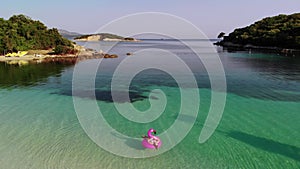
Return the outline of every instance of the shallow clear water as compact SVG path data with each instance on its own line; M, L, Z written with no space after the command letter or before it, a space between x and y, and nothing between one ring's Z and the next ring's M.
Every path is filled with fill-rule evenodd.
M199 134L202 128L210 106L211 92L209 80L204 67L191 51L176 41L145 41L138 43L121 43L112 49L111 53L117 53L120 57L116 59L108 59L101 62L101 67L98 71L95 85L96 91L97 104L102 110L103 115L109 124L118 131L129 136L136 137L145 134L150 127L154 127L160 132L168 129L177 118L180 100L180 95L177 84L171 76L158 70L148 70L137 75L131 83L130 91L131 101L138 110L145 110L149 108L149 92L154 89L160 89L164 91L168 99L168 103L164 112L158 119L148 124L130 122L119 114L113 105L110 90L111 77L115 67L125 58L134 56L124 56L128 52L134 52L141 49L150 48L158 48L172 51L185 61L191 68L198 82L201 100L198 118L190 132L177 146L163 154L154 157L141 159L132 159L116 156L100 148L88 137L79 124L73 105L72 92L72 78L73 66L46 64L31 65L19 67L0 63L0 168L28 168L32 169L51 168L170 168L300 168L300 110L300 59L282 57L272 54L268 54L241 52L229 53L218 48L219 54L225 70L227 83L227 98L225 110L221 121L217 129L211 138L203 144L198 143ZM83 85L81 94L76 97L86 101L91 99ZM88 67L100 60L88 60L78 63L82 66ZM93 75L87 70L82 79L89 78ZM195 46L201 48L201 43L195 43ZM125 104L121 98L117 104ZM127 145L136 147L132 143Z

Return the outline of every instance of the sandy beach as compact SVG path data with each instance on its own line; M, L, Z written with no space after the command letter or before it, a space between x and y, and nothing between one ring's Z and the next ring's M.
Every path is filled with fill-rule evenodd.
M88 51L86 50L79 53L75 55L27 55L20 57L14 57L0 56L0 62L4 62L8 64L20 65L26 65L30 63L47 63L51 62L55 63L74 64L79 61L85 60L88 59L110 58L117 58L118 56L114 54L98 53L100 52L92 51Z
M42 55L38 56L32 55L24 55L26 56L18 57L14 57L0 56L0 62L4 62L8 64L12 64L25 65L31 63L37 63L48 62L55 59L55 61L59 60L63 61L67 59L68 60L70 60L71 57L74 61L75 60L78 58L78 55L62 55L64 56L58 55Z
M0 62L13 61L22 61L20 60L27 61L36 60L41 59L41 60L45 58L50 56L51 55L47 56L42 56L38 57L33 55L24 55L26 56L18 57L12 57L0 56Z
M9 57L7 56L0 55L0 62L4 62L8 64L12 64L25 65L31 63L53 62L62 63L74 63L80 60L91 59L102 58L105 56L104 53L86 49L83 47L78 45L74 45L74 46L79 52L76 54L55 55L53 55L47 54L51 51L47 50L41 50L31 51L30 54L18 57L14 56Z

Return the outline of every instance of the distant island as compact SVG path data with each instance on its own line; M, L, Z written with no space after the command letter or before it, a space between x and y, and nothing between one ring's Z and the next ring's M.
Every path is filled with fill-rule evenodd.
M96 34L82 35L74 38L75 41L140 41L136 39L131 37L123 37L121 36L108 33L98 33Z
M283 14L276 16L272 17L268 17L263 19L243 28L236 29L226 37L224 32L220 33L219 38L224 37L221 41L215 44L220 45L226 47L251 48L274 49L279 49L284 50L293 49L300 50L300 13L297 13L289 15L283 15Z
M63 29L58 29L58 31L60 34L62 36L67 39L71 40L75 40L73 39L75 38L83 35L81 33L73 32L68 31Z

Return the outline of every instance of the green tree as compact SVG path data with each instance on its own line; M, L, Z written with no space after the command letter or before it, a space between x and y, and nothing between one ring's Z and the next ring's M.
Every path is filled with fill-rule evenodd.
M300 13L289 15L280 15L272 17L268 17L256 22L255 23L243 28L236 29L222 40L219 44L226 44L226 42L229 42L243 45L250 44L258 46L268 46L286 48L291 48L300 49L300 43L297 37L300 37Z
M226 33L222 32L216 37L218 38L222 38L226 35L224 34Z
M74 48L72 42L64 38L59 34L58 30L54 28L49 30L44 24L39 21L33 21L30 17L23 15L15 15L6 20L0 17L0 53L16 51L35 49L53 49L59 45L65 47L70 50Z

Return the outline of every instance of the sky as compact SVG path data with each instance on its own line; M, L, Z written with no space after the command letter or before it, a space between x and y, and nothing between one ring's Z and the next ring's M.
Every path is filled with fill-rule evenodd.
M290 14L300 12L300 0L224 0L150 0L152 1L133 0L58 0L44 1L40 0L1 0L0 5L0 17L7 19L11 16L17 14L24 14L35 20L39 20L49 27L53 27L81 33L94 33L102 26L114 20L127 15L142 12L160 12L167 13L178 16L187 20L196 26L210 38L216 38L218 34L222 31L228 34L236 28L246 26L265 17L281 14Z

